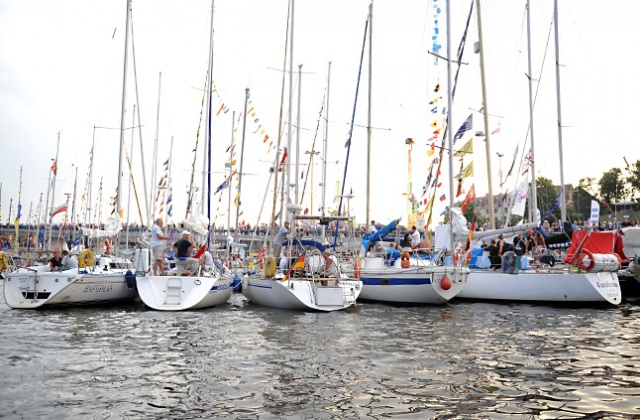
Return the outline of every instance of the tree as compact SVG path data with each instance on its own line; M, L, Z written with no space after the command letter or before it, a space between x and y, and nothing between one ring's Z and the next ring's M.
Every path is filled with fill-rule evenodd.
M640 160L637 160L636 162L627 167L629 172L629 176L628 176L627 180L631 188L632 198L635 198L635 192L640 190Z
M596 200L596 197L586 190L583 186L583 180L580 180L580 186L574 189L571 198L571 203L573 211L568 210L568 214L571 220L582 220L590 218L591 206L591 200ZM594 178L589 178L592 180Z
M599 193L603 200L607 204L612 204L624 197L628 194L624 178L622 175L622 171L618 168L613 168L603 174L598 183L600 189Z
M596 179L592 177L586 177L581 179L580 178L578 187L582 189L585 192L589 194L593 197L597 196L596 184L597 186Z
M550 179L542 177L538 177L536 181L537 204L543 218L544 218L547 213L553 206L554 202L558 196L558 190ZM553 213L555 217L552 221L560 218L561 212L560 206L558 206Z

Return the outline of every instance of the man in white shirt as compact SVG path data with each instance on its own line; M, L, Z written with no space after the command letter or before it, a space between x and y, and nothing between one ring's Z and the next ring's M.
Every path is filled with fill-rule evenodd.
M371 234L372 234L378 231L375 225L375 221L373 220L372 219L371 224L368 229L368 233Z
M418 246L420 242L420 234L417 230L415 224L412 228L412 232L410 236L411 242L411 248L415 250Z
M273 242L273 255L276 259L280 257L281 249L283 244L286 240L289 233L289 222L285 221L283 227L282 225L276 235Z
M329 276L334 276L338 274L338 262L336 256L332 255L330 250L326 249L323 253L323 256L325 260L325 266L324 275Z
M153 275L166 275L164 271L164 263L163 265L164 256L165 240L170 238L165 236L162 230L163 224L162 218L157 218L151 230L151 235L150 244L154 261L153 266Z
M65 271L66 270L78 268L78 264L77 260L75 256L69 254L69 251L63 249L62 254L63 258L62 263Z

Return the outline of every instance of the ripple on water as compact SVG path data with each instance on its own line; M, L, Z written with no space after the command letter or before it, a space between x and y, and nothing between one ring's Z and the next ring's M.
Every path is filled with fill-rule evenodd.
M175 419L209 418L316 419L397 417L402 418L621 418L640 417L640 307L628 303L612 308L574 308L458 302L436 307L395 307L365 303L343 312L308 313L256 307L235 294L230 304L208 310L173 313L148 310L141 305L30 311L11 310L0 304L3 327L0 332L4 363L0 383L0 415L8 418Z

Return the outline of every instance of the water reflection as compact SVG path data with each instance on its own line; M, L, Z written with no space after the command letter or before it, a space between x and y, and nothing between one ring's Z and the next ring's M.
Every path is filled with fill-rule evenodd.
M394 307L366 303L346 311L327 313L294 312L259 307L246 303L241 295L234 295L230 304L209 310L173 313L149 310L142 305L36 311L11 310L1 303L0 314L4 322L0 334L4 364L0 382L0 416L11 418L171 419L202 418L318 419L367 418L499 418L503 417L576 418L640 418L640 307L633 301L611 308L570 308L524 305L496 305L485 303L453 303L440 307Z

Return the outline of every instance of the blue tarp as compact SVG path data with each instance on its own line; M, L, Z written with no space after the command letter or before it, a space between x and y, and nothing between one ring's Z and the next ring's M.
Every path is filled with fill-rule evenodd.
M362 242L362 246L363 246L365 250L368 250L369 244L372 241L377 241L384 240L385 235L389 233L395 229L397 225L399 218L391 222L374 233L364 235Z

